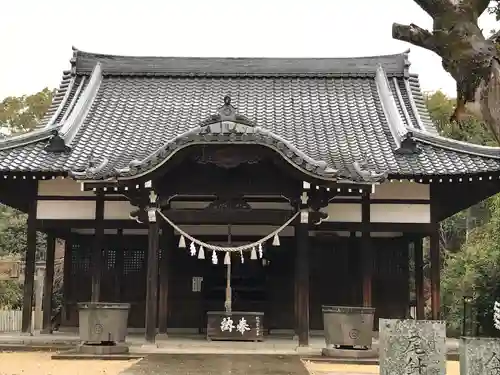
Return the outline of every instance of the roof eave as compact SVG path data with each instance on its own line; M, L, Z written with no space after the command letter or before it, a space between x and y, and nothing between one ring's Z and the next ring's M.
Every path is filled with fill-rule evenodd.
M483 146L456 140L432 134L418 130L414 130L413 135L414 139L420 142L428 144L437 147L461 153L487 158L500 159L500 147Z

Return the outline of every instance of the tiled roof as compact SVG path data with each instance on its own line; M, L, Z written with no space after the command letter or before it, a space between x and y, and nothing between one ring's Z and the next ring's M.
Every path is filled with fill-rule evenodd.
M105 178L121 172L124 177L132 175L128 164L148 169L176 150L171 145L176 137L197 128L221 107L224 96L229 95L234 106L259 129L272 135L275 143L280 138L289 150L295 149L295 157L325 163L328 168L339 171L340 176L358 179L362 177L355 165L365 160L371 171L401 176L448 175L500 171L500 149L474 145L439 137L425 107L417 76L408 73L408 53L379 57L340 59L250 59L127 57L92 54L76 51L72 60L71 74L65 74L54 107L40 128L32 133L0 142L0 171L65 171L86 170L92 157L100 166L88 178ZM52 130L57 130L71 150L68 154L44 151Z

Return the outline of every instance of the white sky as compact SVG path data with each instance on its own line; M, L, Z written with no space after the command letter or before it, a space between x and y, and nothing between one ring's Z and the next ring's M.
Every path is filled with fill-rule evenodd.
M450 76L442 69L440 59L431 52L391 39L391 26L393 22L417 24L422 27L431 28L432 19L411 0L256 0L249 1L205 0L87 0L83 1L55 0L17 0L2 2L0 9L0 34L2 38L0 60L0 99L9 95L29 94L48 86L52 88L58 86L62 71L68 68L72 45L82 50L102 53L132 55L227 57L341 57L398 53L410 48L411 70L420 74L423 89L427 91L442 90L454 96L456 87ZM486 15L481 18L481 26L487 32L496 27L494 17Z

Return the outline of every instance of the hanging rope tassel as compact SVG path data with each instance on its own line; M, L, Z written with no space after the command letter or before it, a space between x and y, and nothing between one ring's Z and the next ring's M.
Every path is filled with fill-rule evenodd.
M262 244L259 244L258 250L259 254L259 258L262 259L263 255L263 249Z
M196 254L196 247L194 243L195 242L191 242L190 247L190 254L191 256L195 256Z
M244 258L243 251L240 251L240 256L242 265L244 262Z
M205 259L205 257L204 250L202 246L200 246L198 254L198 259Z
M213 250L212 253L212 263L215 265L219 264L218 263L218 258L215 250Z
M226 252L224 259L224 264L227 265L231 264L231 260L229 252Z
M181 248L186 248L186 244L185 239L183 235L181 235L179 241L178 247Z
M275 246L280 246L280 242L279 238L278 233L276 233L273 239L272 245Z
M253 260L257 260L257 256L255 247L253 247L251 251L251 254L250 259Z

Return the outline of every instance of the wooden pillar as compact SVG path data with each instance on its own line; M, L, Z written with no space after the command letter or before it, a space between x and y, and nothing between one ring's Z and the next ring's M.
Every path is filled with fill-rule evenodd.
M415 278L416 309L416 319L421 320L425 319L425 304L424 285L423 262L423 243L422 238L414 239L414 256Z
M297 268L297 264L295 264L295 271L294 273L295 275L293 283L293 293L294 303L293 301L294 309L294 332L295 334L293 338L294 340L298 339L299 329L299 315L298 300L299 302L298 295L298 289L299 291L298 285ZM297 263L298 255L298 251L296 248L296 251L294 255L295 257L295 263Z
M51 322L52 318L52 304L53 284L54 278L55 256L56 239L52 232L47 233L47 249L45 269L45 275L43 295L43 301L42 305L43 311L43 326L42 333L52 333L52 326Z
M34 198L28 211L27 228L27 249L25 259L24 286L23 297L22 326L22 332L27 333L31 332L32 312L34 293L34 280L35 272L37 236L36 227L36 214L37 202Z
M100 302L100 290L102 274L103 253L104 237L104 194L102 190L99 190L96 194L95 224L95 229L94 240L91 259L92 280L91 297L91 302Z
M114 291L114 300L117 302L121 302L122 288L123 278L124 256L124 244L125 244L123 236L123 229L117 229L117 241L115 249L115 261L114 276L115 280Z
M161 250L162 254L159 273L159 307L158 311L159 331L163 336L167 335L168 319L168 287L170 263L170 256L173 246L175 246L174 241L174 231L172 227L165 223L162 228L161 245Z
M349 282L349 300L348 305L353 306L359 306L362 302L362 283L359 282L362 280L363 271L360 267L361 262L360 249L360 242L357 236L357 232L352 230L349 234L349 250L347 254L348 260L348 270L347 274L349 275L348 284Z
M430 236L430 246L431 280L431 302L432 320L440 320L440 262L441 264L440 253L439 226L437 223L433 225L433 230Z
M362 194L361 206L362 221L361 246L363 277L363 307L372 307L372 287L373 265L373 253L371 244L370 221L370 194L366 192Z
M309 228L307 215L300 215L300 219L295 228L295 233L297 248L295 267L295 275L297 290L296 298L297 322L297 333L299 341L299 346L309 346L309 340L310 329L309 324L309 258L308 254L309 248Z
M74 241L72 233L68 233L65 239L64 263L63 268L63 295L64 315L64 319L60 320L70 320L70 311L69 302L71 302L72 294L72 285L71 287L72 279L71 277L72 273L72 255L73 241Z
M146 341L153 343L155 342L156 330L157 325L158 307L158 258L159 236L159 225L155 214L153 217L149 217L148 238L147 263L147 280L146 303L146 318L145 325L146 331L145 335Z
M436 189L437 185L431 183L430 188L430 196L431 200L430 211L430 215L431 229L429 238L430 252L430 260L431 270L430 274L431 292L431 314L433 320L440 320L440 266L441 262L440 255L439 216L438 210L441 197L438 190Z

